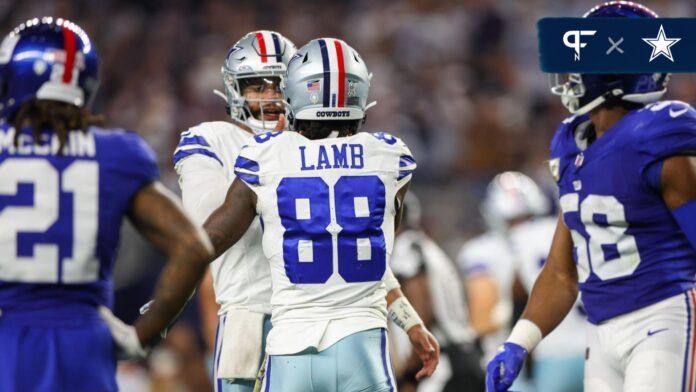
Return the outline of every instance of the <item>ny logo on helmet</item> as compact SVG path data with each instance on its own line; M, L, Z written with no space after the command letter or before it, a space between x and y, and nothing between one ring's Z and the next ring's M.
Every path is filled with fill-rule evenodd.
M574 49L575 53L574 60L579 62L580 58L580 50L588 45L586 42L581 42L581 36L592 36L597 32L594 30L570 30L565 33L563 37L563 42L565 46L569 48Z

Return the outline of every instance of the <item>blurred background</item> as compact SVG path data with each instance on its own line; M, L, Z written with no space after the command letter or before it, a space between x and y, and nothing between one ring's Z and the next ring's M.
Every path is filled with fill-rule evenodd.
M580 16L597 3L589 0L334 0L330 2L301 0L158 0L146 1L106 0L62 1L40 0L0 0L0 22L3 34L30 17L49 15L72 19L88 32L102 56L102 79L93 111L106 115L108 125L132 129L143 135L158 154L163 181L172 190L180 192L170 158L182 131L203 121L226 120L223 101L211 91L222 88L220 68L229 47L249 30L268 29L279 31L300 46L312 38L327 36L342 38L360 53L373 73L371 99L379 102L370 112L363 130L390 132L406 140L419 164L411 187L421 199L423 224L428 232L452 258L463 242L486 229L477 209L487 184L495 174L505 170L519 170L533 177L552 196L555 187L546 168L548 145L556 126L567 114L557 97L550 95L546 76L539 71L536 48L536 20L545 16ZM146 368L137 364L128 365L121 371L124 390L208 390L203 361L203 343L194 303L174 330L163 349L157 351ZM117 271L117 313L128 321L136 317L138 307L147 299L162 259L126 228ZM651 0L642 2L662 16L696 17L696 3L692 0ZM694 103L696 99L696 77L680 75L673 77L668 97Z

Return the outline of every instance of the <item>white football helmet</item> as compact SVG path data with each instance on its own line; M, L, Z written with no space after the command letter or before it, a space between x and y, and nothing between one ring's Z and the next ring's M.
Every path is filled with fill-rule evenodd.
M277 121L264 121L264 106L270 103L278 106L279 112L284 112L284 106L283 99L252 99L244 97L242 84L245 79L271 77L280 79L279 85L283 84L288 63L296 51L295 45L289 40L277 32L263 30L248 33L230 48L221 71L225 90L224 96L227 102L231 118L250 127L255 134L274 130ZM258 103L260 107L260 112L255 118L248 103Z
M509 222L519 218L540 216L549 212L550 206L548 200L539 187L531 178L519 172L509 171L497 175L488 186L486 196L480 207L481 213L488 226L494 230L506 230L509 226Z
M367 104L371 75L359 54L342 40L331 38L320 38L311 41L299 49L288 65L287 77L283 88L288 111L288 119L292 127L294 119L303 120L361 120L365 118L365 113L374 103Z

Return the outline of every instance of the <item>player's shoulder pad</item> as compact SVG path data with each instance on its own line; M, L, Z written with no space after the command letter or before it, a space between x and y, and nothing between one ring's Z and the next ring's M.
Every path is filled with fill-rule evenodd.
M109 145L105 149L118 155L118 162L127 162L128 166L145 173L150 177L159 177L159 172L157 162L157 156L153 150L147 143L142 136L133 131L119 128L115 129L106 129L98 127L90 127L90 131L102 145Z
M691 154L696 153L696 111L690 104L680 101L660 101L649 105L635 113L634 122L634 135L640 152L645 153L655 159L663 159L670 156L682 154Z
M195 156L206 157L216 162L221 166L224 166L223 162L215 151L214 147L219 133L233 131L234 127L232 124L221 121L215 122L205 122L192 127L181 133L179 142L173 155L172 162L175 167L187 158Z
M551 142L550 147L551 157L553 158L565 155L567 148L576 148L575 137L575 131L579 125L580 125L590 120L588 115L574 115L567 118L562 121L557 128Z
M291 131L275 131L269 132L261 133L250 139L248 144L242 147L236 160L234 169L235 175L249 185L253 186L260 185L261 166L259 162L261 156L273 156L274 152L267 149L274 149L280 140L285 140L288 138L299 135Z
M403 140L386 132L380 132L372 132L370 135L382 142L390 149L399 155L399 168L400 172L399 179L400 180L408 176L417 166L416 160L408 147Z

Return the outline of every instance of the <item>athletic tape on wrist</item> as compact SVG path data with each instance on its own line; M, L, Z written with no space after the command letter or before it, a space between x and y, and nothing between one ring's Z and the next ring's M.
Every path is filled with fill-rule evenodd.
M389 318L403 330L408 332L412 327L423 323L421 319L405 297L399 297L391 303L388 309Z
M527 352L531 352L542 339L542 333L539 327L534 323L526 319L520 319L515 325L510 334L506 342L514 343L524 348Z

